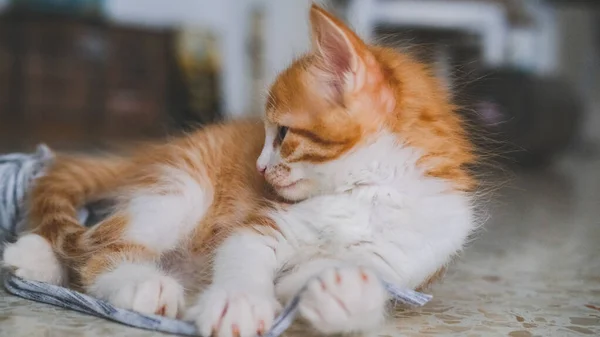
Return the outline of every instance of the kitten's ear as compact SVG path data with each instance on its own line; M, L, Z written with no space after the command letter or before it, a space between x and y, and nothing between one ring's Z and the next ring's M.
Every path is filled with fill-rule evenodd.
M313 4L310 10L310 20L312 32L312 40L313 52L322 58L322 67L328 77L327 81L332 85L337 95L341 95L345 92L358 90L364 85L366 74L366 65L364 61L369 52L365 44L357 35L338 19L317 5Z

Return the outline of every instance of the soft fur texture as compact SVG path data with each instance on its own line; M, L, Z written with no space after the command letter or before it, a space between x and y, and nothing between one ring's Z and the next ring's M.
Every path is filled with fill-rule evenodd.
M460 120L446 92L426 66L394 50L365 44L339 20L315 5L310 11L313 49L280 74L270 90L264 127L251 121L212 126L164 144L144 147L131 157L94 158L59 157L46 176L38 180L30 201L32 232L5 250L5 263L17 270L18 275L55 283L67 281L59 261L69 266L69 281L91 294L125 308L194 320L204 335L248 337L268 330L279 307L308 282L308 292L300 305L300 312L315 328L324 333L363 332L377 328L384 321L387 295L375 275L401 286L416 288L430 282L461 248L476 226L471 196L476 184L467 167L476 161ZM77 223L75 211L80 204L104 197L116 197L119 202L112 216L88 231ZM34 252L45 256L44 265L21 256ZM199 291L199 297L191 303L184 303L184 298Z

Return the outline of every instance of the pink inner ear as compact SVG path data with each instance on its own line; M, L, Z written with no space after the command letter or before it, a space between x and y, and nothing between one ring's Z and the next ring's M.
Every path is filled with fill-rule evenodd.
M343 77L345 73L351 70L351 61L353 56L348 44L344 37L340 36L339 32L325 32L319 42L321 48L321 52L323 56L329 71L330 71L338 77Z
M345 95L344 90L355 91L362 87L366 79L366 66L364 63L364 56L368 54L368 49L360 39L346 25L318 7L314 6L311 9L311 24L313 40L313 49L316 55L320 56L322 62L320 66L323 76L318 80L327 86L333 93L335 101L342 102Z
M335 100L341 100L343 95L344 85L348 75L352 69L352 63L355 56L351 46L341 31L329 23L325 23L319 30L315 41L318 47L318 51L322 57L324 62L323 66L327 76L326 82L333 90L336 96Z

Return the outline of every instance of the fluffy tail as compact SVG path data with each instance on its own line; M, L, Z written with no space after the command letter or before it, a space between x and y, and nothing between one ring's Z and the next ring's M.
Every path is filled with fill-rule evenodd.
M119 157L91 157L59 155L43 176L37 179L29 196L28 205L29 212L27 220L30 230L48 240L57 256L64 261L81 255L82 251L79 241L86 228L79 221L77 215L78 208L113 191L123 183L128 166L127 161Z

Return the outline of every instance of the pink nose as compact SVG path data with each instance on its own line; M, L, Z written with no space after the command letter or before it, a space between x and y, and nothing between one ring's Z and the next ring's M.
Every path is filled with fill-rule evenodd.
M266 166L262 166L257 164L257 168L258 172L262 175L264 175L266 171Z

